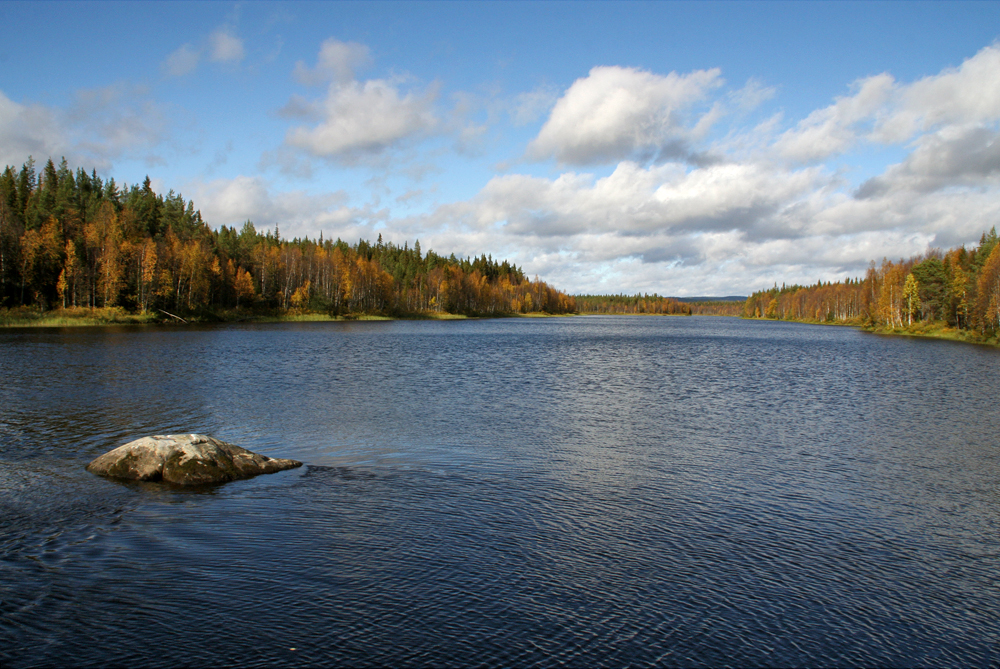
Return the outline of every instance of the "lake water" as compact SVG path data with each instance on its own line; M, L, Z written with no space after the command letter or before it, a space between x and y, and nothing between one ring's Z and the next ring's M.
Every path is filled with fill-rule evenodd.
M0 331L0 665L11 669L36 666L556 665L783 666L995 666L1000 660L1000 351L938 341L871 336L851 329L704 317L579 317L437 322L378 322ZM303 468L202 490L106 481L83 470L92 457L143 435L201 431L265 454L304 461Z

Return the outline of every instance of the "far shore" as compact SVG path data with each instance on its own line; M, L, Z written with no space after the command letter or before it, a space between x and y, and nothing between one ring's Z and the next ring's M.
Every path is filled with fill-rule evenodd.
M368 314L354 314L334 315L318 312L253 312L245 310L232 310L179 315L162 312L131 313L120 307L105 308L72 308L43 311L28 308L14 309L0 309L0 329L78 327L122 325L145 325L149 326L222 323L350 322L355 321L424 320L465 320L485 318L539 318L614 315L643 316L688 316L685 314L615 314L588 312L565 314L553 314L538 312L481 316L435 312L392 315ZM856 328L872 334L887 336L900 336L939 339L1000 348L1000 334L985 336L975 332L951 327L942 322L920 322L904 328L874 328L859 322L800 319L796 320L753 318L748 320L767 321ZM702 316L737 317L720 314L693 314Z
M254 312L243 310L232 310L179 315L166 312L152 312L132 313L120 308L110 307L106 308L71 308L42 311L28 308L16 309L0 309L0 328L51 327L77 327L123 325L174 325L220 323L342 322L357 321L418 320L464 320L480 318L536 318L562 316L564 314L552 314L537 312L488 316L474 316L441 312L424 312L395 315L367 314L352 314L332 315L327 313L299 311L279 312Z
M908 327L895 328L873 327L858 321L832 321L808 319L785 319L751 318L746 320L795 323L804 324L856 328L868 333L883 336L898 336L937 339L1000 348L1000 333L995 333L991 336L984 336L974 331L964 330L949 326L945 323L939 321L927 322L917 322Z

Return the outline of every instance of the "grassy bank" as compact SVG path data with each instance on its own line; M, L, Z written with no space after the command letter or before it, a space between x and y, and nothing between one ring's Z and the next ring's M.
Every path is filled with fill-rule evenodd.
M859 320L832 321L809 319L775 319L753 318L747 320L760 320L790 322L817 325L854 327L873 334L889 336L901 336L931 338L981 345L1000 347L1000 333L994 333L987 335L983 335L975 331L966 330L952 327L942 321L919 322L906 327L895 328L875 327L865 324Z
M14 309L0 309L0 327L54 327L77 326L101 326L121 324L144 324L157 323L170 318L157 313L147 313L133 314L118 308L72 308L41 311L29 308L16 308Z
M72 308L41 311L30 308L0 309L0 328L41 327L57 327L172 324L176 325L206 323L260 323L412 320L465 320L473 317L465 315L440 312L425 312L398 315L360 314L332 315L325 313L295 311L283 312L256 312L245 310L208 311L178 315L162 312L130 313L120 308ZM511 314L499 317L549 317L553 314L539 313Z
M865 327L866 331L881 335L895 335L941 339L996 347L1000 347L1000 338L997 333L986 335L973 331L950 327L944 322L920 322L905 328L877 328Z

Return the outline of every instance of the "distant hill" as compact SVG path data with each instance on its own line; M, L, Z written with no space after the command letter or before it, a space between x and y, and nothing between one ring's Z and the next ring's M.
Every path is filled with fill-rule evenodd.
M747 300L747 296L697 296L693 297L676 297L672 299L687 303L704 302L736 302L734 301L744 302Z

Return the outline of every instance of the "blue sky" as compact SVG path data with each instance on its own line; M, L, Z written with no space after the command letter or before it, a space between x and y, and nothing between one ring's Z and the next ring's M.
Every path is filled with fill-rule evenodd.
M165 2L0 2L0 162L20 167L27 157L60 159L131 184L149 175L160 192L172 189L193 200L210 225L280 226L281 235L420 242L442 254L503 256L569 292L657 292L670 295L743 294L779 282L813 282L862 275L870 259L899 258L974 241L1000 217L1000 2L741 2L402 2Z

